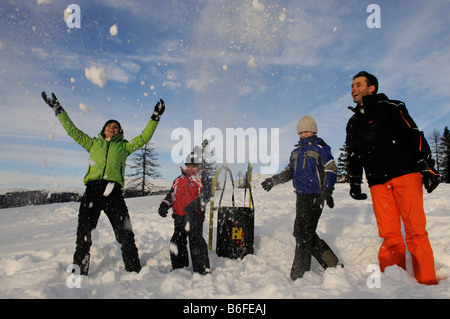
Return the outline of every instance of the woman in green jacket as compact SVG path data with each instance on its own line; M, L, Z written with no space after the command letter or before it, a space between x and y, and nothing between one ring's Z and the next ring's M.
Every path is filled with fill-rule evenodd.
M90 137L75 126L52 92L52 98L48 98L46 93L42 92L43 99L54 110L55 114L70 137L90 153L88 170L84 179L86 189L81 201L78 218L76 248L73 259L73 264L79 267L80 274L84 275L88 274L90 255L89 251L92 244L91 232L96 227L101 211L105 213L110 221L114 231L116 239L121 245L122 255L126 270L130 272L139 272L141 268L138 252L135 242L127 207L122 194L121 190L124 185L124 175L126 160L128 156L146 144L152 137L154 132L165 109L164 101L160 100L156 105L152 117L142 134L129 141L124 139L122 129L119 122L115 120L107 121L98 137ZM73 270L77 272L78 268Z

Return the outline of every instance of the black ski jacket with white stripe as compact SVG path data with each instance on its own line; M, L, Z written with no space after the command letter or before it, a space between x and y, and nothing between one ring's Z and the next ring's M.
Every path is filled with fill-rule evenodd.
M363 167L365 172L369 187L379 184L383 184L396 177L415 172L421 172L424 167L431 165L431 153L429 145L424 137L423 132L419 131L407 110L404 103L400 101L390 100L383 94L363 96L363 108L359 105L352 109L355 113L349 120L346 128L347 134L346 140L348 163L348 172L351 183L361 183Z

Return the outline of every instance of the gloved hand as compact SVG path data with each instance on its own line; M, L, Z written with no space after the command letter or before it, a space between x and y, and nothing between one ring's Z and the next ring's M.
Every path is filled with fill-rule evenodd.
M194 222L200 220L204 221L205 219L205 211L203 203L203 199L200 195L196 200L194 200L187 205L184 209L184 210L189 221Z
M202 199L200 195L196 200L194 200L187 205L184 209L184 210L188 215L191 214L197 213L204 210L202 204Z
M264 190L266 190L268 192L276 185L273 179L274 178L268 178L261 183L261 184Z
M167 217L168 212L169 208L169 205L165 202L161 202L160 206L158 210L159 215L164 218Z
M322 190L322 195L328 206L331 210L334 206L334 200L332 196L333 189L332 189L325 187Z
M49 99L47 96L46 92L43 91L41 94L45 102L55 111L55 115L57 115L63 112L64 110L60 104L54 93L52 93L52 99Z
M361 192L361 186L358 182L358 184L354 183L351 183L350 186L350 195L353 199L358 200L363 200L367 199L367 194Z
M153 116L152 114L151 119L155 121L159 121L161 117L165 110L165 103L161 98L160 100L155 106Z
M424 186L428 193L430 193L435 189L436 189L439 184L441 181L439 174L433 168L429 168L426 170L422 170L422 175Z

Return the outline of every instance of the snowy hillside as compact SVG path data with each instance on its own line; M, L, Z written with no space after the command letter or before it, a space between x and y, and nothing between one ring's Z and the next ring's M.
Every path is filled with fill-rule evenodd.
M427 214L429 236L434 252L438 277L443 278L437 286L424 286L419 284L409 274L411 266L409 260L407 272L395 266L387 268L380 278L380 288L368 288L367 278L372 275L371 264L378 264L377 251L380 243L370 200L356 201L348 196L348 185L336 185L334 210L325 209L318 227L319 236L326 240L344 264L344 268L323 270L314 259L311 270L302 279L292 282L289 275L294 253L294 239L291 234L295 212L295 196L289 183L277 186L267 193L260 188L261 176L253 180L256 211L255 224L255 254L246 256L243 260L231 260L215 255L215 240L210 256L212 274L205 276L193 274L191 267L171 272L168 243L173 231L173 223L171 218L162 219L157 212L162 196L126 199L129 209L143 267L140 273L127 273L124 269L119 247L115 240L110 224L105 215L101 216L93 237L90 276L80 278L80 288L70 287L67 280L70 274L66 271L71 262L75 246L75 234L77 223L78 203L68 203L0 210L2 222L0 228L0 298L215 298L284 298L450 298L450 235L450 185L444 184L431 194L425 194L425 207ZM241 189L236 194L237 199L242 202L243 194ZM204 227L204 234L207 239L208 218Z

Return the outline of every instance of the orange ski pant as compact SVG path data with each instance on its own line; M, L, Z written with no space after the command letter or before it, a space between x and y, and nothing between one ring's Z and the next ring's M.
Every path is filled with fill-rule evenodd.
M433 253L428 237L425 214L423 207L423 185L422 178L420 173L411 173L393 179L384 184L375 185L370 188L374 211L379 231L379 236L384 239L379 250L378 256L381 272L388 266L397 265L406 270L406 262L405 260L406 248L401 230L401 220L403 221L405 233L405 237L408 250L411 254L414 273L417 281L423 284L437 284L436 278Z

